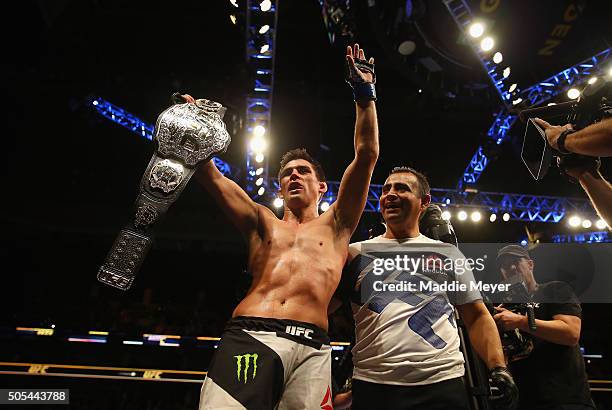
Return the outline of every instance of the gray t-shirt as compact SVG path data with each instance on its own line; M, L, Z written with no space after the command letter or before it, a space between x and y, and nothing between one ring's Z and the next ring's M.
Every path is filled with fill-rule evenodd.
M398 385L424 385L464 376L464 362L454 315L454 306L481 300L481 294L469 286L474 279L471 269L462 264L463 268L442 272L435 267L448 260L465 262L465 257L453 246L421 235L417 237L398 240L379 237L349 245L348 265L344 275L348 280L355 323L356 340L353 350L354 378L375 383ZM387 259L398 253L410 255L414 260L411 273L405 269L407 265L380 273L382 265L380 259ZM468 290L448 292L436 286L444 282L444 277L448 283L465 284ZM414 262L422 264L415 268Z

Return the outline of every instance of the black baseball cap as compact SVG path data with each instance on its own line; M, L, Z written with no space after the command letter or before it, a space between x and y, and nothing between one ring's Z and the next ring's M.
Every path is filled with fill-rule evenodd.
M527 249L519 245L508 245L498 250L498 252L496 260L499 262L500 258L505 255L508 255L531 259Z

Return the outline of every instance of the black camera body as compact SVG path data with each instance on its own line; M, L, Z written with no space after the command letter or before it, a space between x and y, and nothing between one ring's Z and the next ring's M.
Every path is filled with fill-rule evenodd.
M520 112L519 116L523 121L527 121L521 153L521 157L527 168L535 180L541 180L547 173L554 158L562 174L573 180L564 170L580 166L587 166L595 171L599 168L600 162L598 158L571 153L564 154L552 148L548 143L543 129L536 124L533 118L539 116L549 119L554 118L562 118L562 123L570 123L576 131L586 127L603 119L612 117L612 100L608 99L612 88L610 81L599 80L587 86L582 92L581 97L577 100L544 107L524 110Z
M523 283L519 282L510 285L507 291L500 296L503 303L503 307L514 313L527 316L530 329L535 332L536 327L534 310L536 306ZM522 359L528 356L533 349L533 337L529 334L522 333L517 329L511 330L500 330L500 337L504 353L510 362ZM491 315L497 314L491 301L485 296L483 296L484 303Z

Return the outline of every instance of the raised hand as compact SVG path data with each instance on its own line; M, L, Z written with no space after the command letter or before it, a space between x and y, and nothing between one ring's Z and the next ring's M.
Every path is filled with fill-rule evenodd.
M373 71L366 69L364 65L356 64L356 59L370 64L374 64L374 58L372 57L368 60L366 60L364 50L360 48L358 44L354 44L354 47L349 46L347 47L346 58L349 69L349 76L353 82L366 82L373 83L375 79Z

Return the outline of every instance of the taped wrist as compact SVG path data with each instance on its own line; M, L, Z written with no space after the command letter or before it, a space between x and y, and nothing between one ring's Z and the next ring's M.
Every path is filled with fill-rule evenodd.
M353 91L354 99L356 102L361 101L376 101L377 98L375 85L376 79L374 68L374 64L368 63L367 61L359 59L355 59L355 69L347 61L346 77L346 81L351 87ZM366 82L362 79L357 70L371 73L373 78L372 82Z
M356 83L353 87L353 94L355 102L364 101L376 101L377 97L376 96L376 89L373 83L360 82L362 83Z

